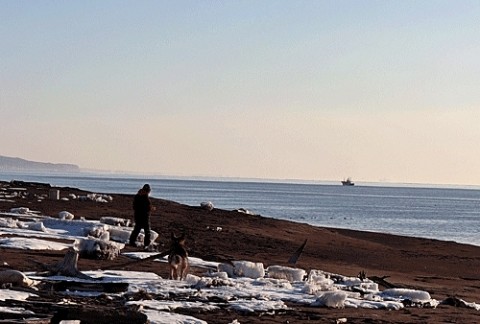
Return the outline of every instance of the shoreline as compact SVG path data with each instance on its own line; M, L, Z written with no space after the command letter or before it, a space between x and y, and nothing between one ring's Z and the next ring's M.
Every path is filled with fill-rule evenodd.
M425 290L438 300L453 296L472 302L480 302L480 247L461 243L345 229L320 227L231 211L215 209L211 211L195 206L189 206L166 200L153 198L153 203L157 208L151 217L152 229L159 233L158 241L160 249L168 247L171 232L187 233L187 246L190 254L208 261L231 260L245 260L264 263L266 267L270 265L288 265L288 260L306 238L307 243L295 266L307 270L316 269L355 277L363 270L367 276L387 277L388 282L399 287ZM342 309L314 308L289 305L293 310L286 314L269 317L271 323L283 323L287 321L299 323L308 322L308 318L324 319L325 324L341 317L348 317L348 323L390 323L433 323L445 321L468 323L480 322L480 312L472 309L442 306L435 309L418 309L410 308L400 311L369 310L348 308ZM28 207L32 210L37 210L46 215L57 215L62 209L87 219L99 219L104 216L132 219L131 206L133 195L123 194L112 194L113 200L109 203L98 203L91 201L67 200L44 200L40 202L32 197L20 198L13 202L0 201L0 212L16 207ZM0 247L2 261L8 263L10 267L22 271L34 271L34 265L27 260L33 259L49 264L61 257L61 253L30 251L20 253L16 250ZM261 323L251 316L239 314L202 313L197 316L209 323L226 323L219 318L237 318L241 322ZM122 255L115 261L79 259L79 269L84 270L111 267L126 261ZM168 277L168 267L151 262L127 270L148 271L156 273L164 278ZM37 184L25 184L26 190L32 194L48 192L48 188ZM61 198L72 194L81 195L87 192L76 188L61 187ZM7 184L0 181L0 187ZM214 232L212 228L222 228ZM132 251L130 247L124 251Z
M219 182L208 182L192 180L152 180L153 191L152 196L161 199L166 199L193 206L203 201L212 201L215 206L226 210L244 208L256 214L276 219L285 219L300 223L304 223L322 227L348 229L405 236L436 239L480 246L480 240L475 230L478 223L472 216L478 215L475 205L480 196L477 192L442 188L445 192L436 189L416 188L376 188L372 187L344 188L340 185L321 186L300 184L238 183L226 184ZM50 183L59 186L70 186L96 192L123 194L132 194L147 180L138 178L109 180L109 178L94 179L72 178L67 177L55 182L39 181L51 178L41 176L34 179L40 182ZM406 204L411 204L412 210L402 204L407 199ZM292 192L288 197L284 193L278 197L277 193ZM449 199L439 200L437 205L437 198L447 197ZM462 208L460 204L464 204L464 197L467 204ZM458 210L448 206L459 206ZM363 205L364 198L369 200ZM349 195L356 196L349 199Z
M150 174L121 171L89 171L89 169L71 173L53 172L46 172L42 173L37 171L19 170L20 171L4 170L0 170L0 181L8 182L15 179L1 179L6 175L11 176L46 178L82 178L125 179L156 180L202 181L225 182L269 183L290 184L321 185L341 186L340 180L321 180L299 179L252 178L244 177L225 177L203 176L180 176L157 174ZM474 184L425 183L415 182L396 182L363 180L355 182L355 186L379 187L392 188L408 188L431 189L447 189L470 190L480 190L480 185ZM87 187L81 190L89 190Z

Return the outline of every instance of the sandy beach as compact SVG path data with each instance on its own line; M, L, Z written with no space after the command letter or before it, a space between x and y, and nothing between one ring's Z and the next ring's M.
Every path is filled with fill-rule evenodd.
M152 199L155 208L151 220L153 230L160 234L157 240L159 251L167 250L171 233L186 232L189 254L210 261L235 260L246 260L271 265L289 265L288 260L303 242L307 240L305 247L295 266L306 270L315 269L356 277L363 270L367 277L385 277L386 282L394 286L428 291L432 297L440 301L452 296L470 302L480 302L480 247L437 240L319 227L217 209L209 211L199 206L188 206L161 199ZM318 307L308 307L289 304L290 309L280 314L264 315L219 311L195 312L194 316L210 323L229 323L236 319L241 323L335 323L339 319L345 319L349 323L480 323L480 311L470 308L441 305L435 308L408 307L397 311L358 309L349 308L337 309ZM30 195L21 199L0 200L0 212L6 212L15 207L26 207L46 215L55 215L65 210L86 219L98 220L102 217L109 216L132 219L132 195L111 194L113 200L105 204L92 201L46 199L42 201L35 200L34 195L48 193L49 185L23 183ZM36 271L38 263L51 264L62 258L65 252L59 251L39 251L19 250L1 247L0 261L9 265L2 267L24 271ZM124 266L128 259L121 255L114 260L103 260L79 259L78 266L81 271L118 267L122 269L154 272L164 278L168 277L168 268L166 264L146 262ZM69 194L82 195L84 191L74 188L58 188L61 196L67 198ZM204 270L192 268L191 273L199 273ZM134 251L139 248L127 247L123 251ZM10 183L2 183L7 188Z

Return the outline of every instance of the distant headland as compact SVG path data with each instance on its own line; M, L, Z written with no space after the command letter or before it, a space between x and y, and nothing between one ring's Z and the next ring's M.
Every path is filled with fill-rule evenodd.
M49 163L31 161L19 158L8 157L0 155L0 171L10 171L8 172L17 171L32 171L55 172L62 172L75 173L81 171L79 166L73 164Z

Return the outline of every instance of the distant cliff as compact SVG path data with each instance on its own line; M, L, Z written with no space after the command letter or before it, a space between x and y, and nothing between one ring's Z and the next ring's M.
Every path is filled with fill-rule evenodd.
M19 158L14 158L10 157L0 156L0 171L32 171L55 172L69 172L67 173L76 172L80 172L79 166L72 164L65 164L47 163L30 161Z

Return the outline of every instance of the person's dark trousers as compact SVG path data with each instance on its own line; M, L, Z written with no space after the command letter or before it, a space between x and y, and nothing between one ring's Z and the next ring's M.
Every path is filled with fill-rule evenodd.
M135 223L134 228L130 236L130 237L129 241L130 245L134 246L138 235L139 234L141 229L143 229L145 237L144 238L144 246L146 247L150 245L151 236L150 229L150 223L148 219L146 220L136 220Z

